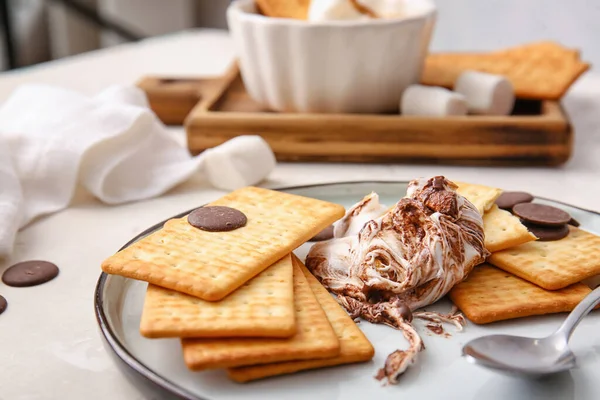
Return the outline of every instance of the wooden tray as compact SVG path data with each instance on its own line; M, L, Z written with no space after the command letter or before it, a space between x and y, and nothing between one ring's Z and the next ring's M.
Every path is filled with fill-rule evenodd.
M137 84L147 93L152 108L166 124L185 124L189 149L194 154L218 145L238 135L257 134L269 142L279 161L380 162L422 163L466 165L502 165L506 166L527 165L553 166L562 164L568 160L572 151L572 128L558 102L517 101L513 115L504 117L482 116L446 117L442 118L406 117L400 115L322 114L300 114L271 112L252 100L246 91L238 69L235 65L223 77L190 79L146 77Z

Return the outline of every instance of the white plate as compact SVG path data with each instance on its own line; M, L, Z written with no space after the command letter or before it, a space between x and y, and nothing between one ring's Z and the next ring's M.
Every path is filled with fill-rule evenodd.
M103 274L98 283L96 295L96 315L109 348L126 372L133 372L137 383L155 385L151 390L160 390L161 396L169 394L191 399L231 399L284 400L321 398L328 399L424 399L577 399L586 400L600 397L600 312L592 313L583 320L571 339L571 345L579 363L577 369L541 380L527 380L499 375L468 363L461 357L461 348L467 341L483 335L501 333L538 337L549 336L564 318L566 314L532 317L480 326L469 322L464 332L456 333L451 326L447 329L453 336L446 338L429 333L419 321L414 322L425 340L426 350L420 354L418 362L404 374L398 385L385 387L373 377L389 353L407 345L400 331L384 326L371 324L363 321L359 325L377 349L372 362L311 371L244 384L230 382L223 371L191 372L186 369L182 357L179 341L174 339L149 340L142 337L138 330L146 284L138 281ZM406 183L383 183L361 182L324 185L287 189L285 191L351 206L371 191L379 193L383 203L391 205L405 194ZM548 200L536 199L540 203L552 204L565 210L581 223L582 228L600 235L600 215L595 213ZM427 309L442 311L450 310L450 303L444 299ZM310 244L305 244L295 252L303 260ZM162 225L158 224L131 241L137 240Z

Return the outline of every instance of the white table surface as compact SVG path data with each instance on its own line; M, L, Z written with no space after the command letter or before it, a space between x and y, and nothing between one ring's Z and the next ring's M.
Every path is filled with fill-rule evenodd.
M110 207L102 204L83 191L78 192L70 209L38 220L20 232L12 258L0 262L0 271L15 262L37 258L55 261L61 269L59 277L50 283L32 288L10 288L0 283L0 293L9 300L9 308L0 318L0 400L61 399L142 399L141 395L118 371L102 345L93 310L93 291L100 273L100 262L140 231L165 218L220 196L224 193L213 190L198 176L159 198L137 203ZM563 103L574 124L576 136L574 157L561 168L488 168L398 165L313 164L281 163L264 186L271 187L348 180L403 180L440 173L454 179L486 184L513 190L524 190L600 212L600 128L597 117L600 113L600 77L588 72L572 88ZM0 102L16 87L23 82L45 82L92 94L111 84L132 83L145 74L211 75L223 73L234 55L232 45L226 33L214 31L191 31L95 52L26 69L0 75ZM173 129L173 133L183 139L182 129Z

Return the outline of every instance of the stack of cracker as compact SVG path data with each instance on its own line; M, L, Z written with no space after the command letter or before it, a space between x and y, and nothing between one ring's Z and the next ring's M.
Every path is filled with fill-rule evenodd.
M456 190L477 206L483 217L486 248L492 253L487 262L474 268L465 281L455 286L449 294L450 298L473 323L481 324L529 316L571 311L592 289L581 281L600 274L600 259L595 253L600 247L600 237L573 226L569 226L569 235L559 240L551 241L540 241L521 223L520 219L508 211L501 209L494 203L503 190L484 186L461 183L457 183L460 187Z
M465 71L470 70L505 76L512 84L517 98L537 100L559 100L578 77L591 67L588 63L581 61L579 51L565 47L551 41L540 41L498 51L486 53L434 53L427 56L421 79L422 84L452 88L458 77Z
M229 194L203 208L223 207L244 214L246 221L234 229L227 225L224 229L201 229L187 217L167 221L161 229L108 258L102 265L103 272L149 282L140 324L140 333L147 338L181 338L183 357L188 368L195 371L218 368L226 369L232 380L242 382L304 370L370 360L374 354L373 346L346 313L294 255L292 251L344 215L344 208L336 204L266 189L247 187Z

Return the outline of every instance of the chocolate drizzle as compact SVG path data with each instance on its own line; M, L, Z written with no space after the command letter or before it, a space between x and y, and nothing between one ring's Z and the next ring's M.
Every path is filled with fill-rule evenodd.
M445 333L444 329L441 324L431 323L426 324L426 326L430 331L436 334L441 335Z

